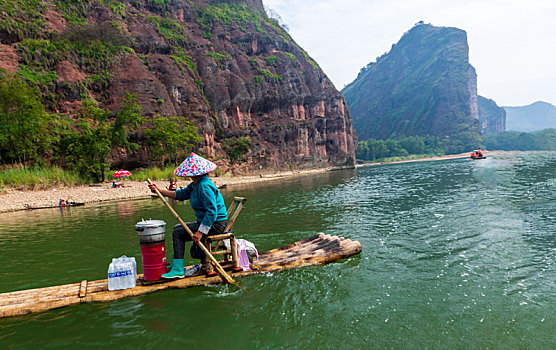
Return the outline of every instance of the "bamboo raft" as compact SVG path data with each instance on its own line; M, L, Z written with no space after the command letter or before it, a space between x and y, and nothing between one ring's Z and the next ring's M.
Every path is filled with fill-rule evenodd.
M204 275L190 276L180 279L159 283L141 284L141 274L137 281L137 286L129 289L109 291L107 279L92 281L84 280L80 283L76 283L0 294L0 318L29 314L82 303L111 301L123 298L142 295L166 289L183 288L220 284L224 281L218 276L208 277ZM363 250L360 242L320 233L308 238L283 247L267 251L260 254L256 270L234 272L230 272L233 277L239 277L264 272L273 272L313 265L320 265L329 263L358 254Z

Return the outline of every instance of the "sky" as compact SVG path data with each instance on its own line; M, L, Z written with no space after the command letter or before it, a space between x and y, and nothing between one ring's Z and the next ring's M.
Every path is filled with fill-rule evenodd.
M277 13L288 28L291 36L316 61L339 90L354 80L361 68L391 49L392 44L397 43L403 34L420 21L436 26L455 27L467 31L470 63L475 67L478 77L478 92L481 96L492 99L500 106L524 106L540 100L556 105L556 0L263 0L264 5Z

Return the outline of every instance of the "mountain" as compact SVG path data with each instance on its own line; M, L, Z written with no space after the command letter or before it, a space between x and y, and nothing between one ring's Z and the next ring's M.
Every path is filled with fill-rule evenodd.
M204 141L194 150L215 160L224 171L247 172L283 169L354 165L356 138L350 114L343 97L313 59L264 11L262 0L81 0L77 1L45 0L0 1L0 71L22 77L38 88L48 112L72 117L86 98L92 98L102 107L115 112L119 110L127 93L136 94L143 113L150 123L157 114L165 117L182 116L193 120ZM142 148L133 152L114 148L110 154L110 164L124 167L149 165L150 151L140 131L135 136ZM225 150L225 144L247 138L249 149L240 163L231 164L232 158Z
M477 77L474 69L469 62L466 32L457 28L437 27L420 22L404 34L397 44L393 45L390 51L381 56L361 70L356 79L342 90L353 117L353 124L360 140L396 138L415 135L420 136L431 135L446 139L454 147L452 151L463 151L475 147L480 136L477 88Z
M505 131L506 117L506 112L503 108L498 106L495 101L478 95L479 120L480 122L481 134L487 134L500 133Z
M523 131L525 132L536 131L548 128L556 128L556 107L550 103L538 101L526 106L504 107L506 114L506 130L511 131Z

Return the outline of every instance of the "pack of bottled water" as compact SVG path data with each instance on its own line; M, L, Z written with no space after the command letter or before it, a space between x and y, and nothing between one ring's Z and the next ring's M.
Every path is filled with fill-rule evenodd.
M132 288L136 286L137 275L136 268L136 262L135 257L128 257L124 255L119 258L113 258L109 266L108 271L108 290L119 290L123 289Z

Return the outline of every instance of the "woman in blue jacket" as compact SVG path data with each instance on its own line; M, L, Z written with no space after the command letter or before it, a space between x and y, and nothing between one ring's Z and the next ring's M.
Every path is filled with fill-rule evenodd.
M192 152L185 161L175 170L175 175L183 177L188 177L193 181L185 188L181 188L174 191L162 189L153 184L148 186L154 194L157 188L163 196L181 201L189 200L196 217L196 222L185 223L193 234L193 241L204 243L208 235L219 234L223 233L227 223L227 212L223 197L208 176L208 173L216 168L215 164ZM160 277L168 279L184 278L184 265L185 243L192 240L180 223L173 228L173 246L174 252L170 271ZM203 272L213 272L210 263L199 248L200 254L195 258L201 258Z

